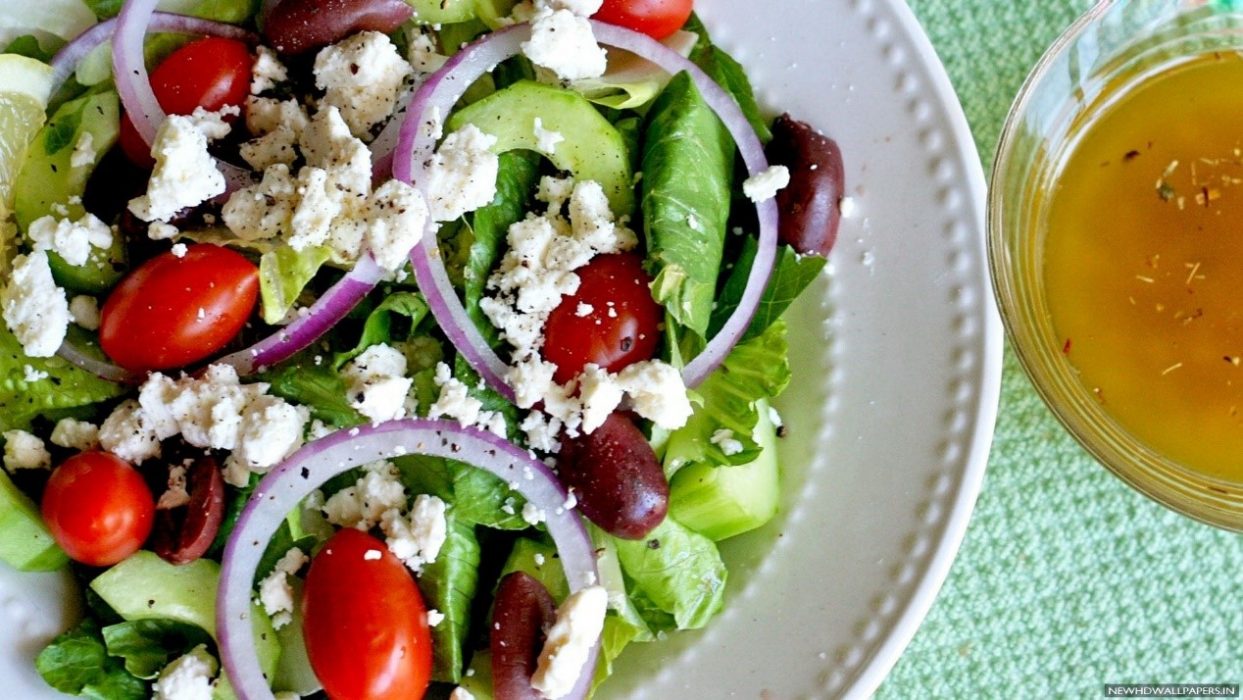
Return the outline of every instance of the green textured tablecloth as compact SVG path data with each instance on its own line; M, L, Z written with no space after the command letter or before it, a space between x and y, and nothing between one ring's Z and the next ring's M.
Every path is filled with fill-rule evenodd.
M1177 516L1132 491L1090 459L1060 427L1038 398L1012 355L1007 351L996 436L983 489L960 553L929 616L877 695L881 698L1056 697L1101 697L1105 682L1243 682L1243 538ZM1046 47L1090 4L1087 0L909 0L945 64L964 106L987 169L1006 111L1029 70Z

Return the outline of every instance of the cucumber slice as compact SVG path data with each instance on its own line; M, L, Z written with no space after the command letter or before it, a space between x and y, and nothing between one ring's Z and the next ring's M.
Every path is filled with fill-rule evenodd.
M68 558L58 546L44 523L36 505L12 483L7 474L0 470L0 560L21 571L51 571L61 568L68 562Z
M531 576L544 585L554 600L560 603L569 596L569 589L555 546L527 538L519 538L515 542L499 578L503 578L510 573L520 571Z
M180 566L168 563L150 551L139 551L106 571L91 582L90 587L125 620L152 619L169 619L197 626L216 639L216 596L219 585L220 565L213 561L202 559ZM257 652L262 670L268 678L275 678L281 648L269 617L259 605L252 605L252 618ZM218 700L229 700L235 696L224 677L212 696Z
M770 419L767 403L760 400L758 410L759 418L754 433L755 439L762 449L760 456L752 462L742 466L720 466L697 463L683 468L673 476L670 486L670 515L683 525L715 541L723 540L757 528L767 523L777 513L780 490L775 428Z
M578 93L531 81L519 81L456 112L447 122L447 130L454 131L469 123L498 139L494 149L498 154L519 148L534 151L549 159L558 169L572 173L576 179L600 182L615 214L619 216L632 214L634 206L633 177L625 141L620 132L599 113L592 104ZM560 133L564 139L550 152L540 149L534 126L535 118L540 118L543 129Z
M476 0L408 0L414 9L413 20L417 24L426 25L449 24L468 21L476 17Z
M86 213L80 199L85 191L88 179L99 161L118 139L120 111L117 93L109 91L85 96L62 105L32 143L14 186L14 215L23 231L35 220L48 215L77 220ZM48 252L49 264L58 284L73 291L100 294L111 288L120 278L125 260L125 247L120 235L115 235L110 249L93 249L90 258L81 266L70 265L54 252ZM95 154L93 162L75 168L71 164L76 145L85 134L90 134L92 148Z

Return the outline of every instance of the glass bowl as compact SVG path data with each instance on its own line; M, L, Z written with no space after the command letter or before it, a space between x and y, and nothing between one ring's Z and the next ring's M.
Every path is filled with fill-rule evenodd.
M1047 52L1026 81L1006 121L996 155L989 196L988 229L989 260L1001 313L1016 354L1040 395L1064 426L1098 461L1129 485L1177 512L1226 529L1243 531L1243 486L1194 471L1152 450L1113 419L1078 378L1056 337L1045 294L1042 265L1045 217L1052 183L1077 139L1098 115L1134 87L1160 73L1214 51L1243 51L1243 2L1194 0L1103 0L1077 21Z

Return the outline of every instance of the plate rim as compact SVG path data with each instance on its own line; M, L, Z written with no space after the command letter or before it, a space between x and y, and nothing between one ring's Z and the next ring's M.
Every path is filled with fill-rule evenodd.
M969 448L956 493L947 501L953 505L945 519L942 534L928 559L926 567L901 611L896 615L889 634L865 663L843 695L849 698L872 696L881 686L924 622L943 586L960 549L981 490L991 451L999 408L1004 357L1004 331L995 300L987 257L985 224L986 218L987 188L984 166L961 101L933 44L910 6L902 0L880 0L889 10L916 53L916 62L925 68L933 95L945 112L946 123L951 133L951 150L966 168L962 185L969 195L969 208L975 224L972 245L980 260L975 276L982 292L978 314L981 321L980 346L982 353L974 378L979 382L977 410L967 441Z

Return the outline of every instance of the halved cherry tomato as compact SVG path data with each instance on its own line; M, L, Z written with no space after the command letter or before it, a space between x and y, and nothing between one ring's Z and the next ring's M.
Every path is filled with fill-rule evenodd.
M69 458L52 473L43 496L41 507L43 517L55 540L71 559L92 566L107 566L117 563L139 549L151 531L155 509L154 499L142 476L126 462L110 454L102 452L84 452Z
M100 342L105 353L120 366L134 371L159 370L181 367L208 357L222 348L237 335L251 315L257 300L259 284L257 267L237 252L211 244L197 244L189 247L182 258L168 252L151 259L132 272L112 291L101 311Z
M412 700L423 697L431 675L432 645L426 618L426 607L409 571L379 539L354 529L343 529L331 537L311 562L303 593L303 632L310 664L329 697L353 700Z
M661 310L649 291L650 279L643 269L641 258L632 252L598 256L576 272L581 281L577 293L564 297L545 325L544 358L558 367L555 378L559 383L565 383L580 373L585 365L593 363L611 372L615 372L633 363L654 357L658 346Z
M172 53L150 73L150 82L158 103L169 114L188 115L200 106L209 111L216 111L227 105L239 106L244 104L248 95L253 60L246 43L236 40L216 37L208 37L188 43ZM154 165L149 148L138 134L129 118L122 119L119 140L126 155L135 163L149 168Z
M628 28L648 35L657 40L666 38L684 26L692 11L693 0L604 0L601 8L593 17L604 22Z

